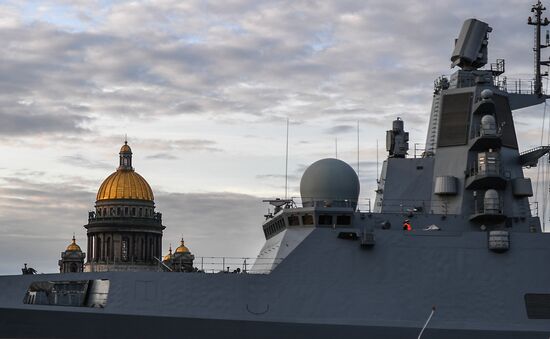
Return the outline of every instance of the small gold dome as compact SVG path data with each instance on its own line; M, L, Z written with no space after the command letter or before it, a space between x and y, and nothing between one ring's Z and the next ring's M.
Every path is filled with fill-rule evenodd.
M73 251L73 252L77 251L81 252L81 250L80 246L76 244L75 238L73 235L72 242L66 249L66 251Z
M120 152L121 153L125 152L126 153L130 153L132 152L130 147L125 140L125 144L121 147Z
M130 199L154 201L154 196L151 188L145 179L135 171L119 169L104 180L98 191L96 201L114 199Z
M175 253L188 253L190 252L188 248L184 245L184 241L182 238L180 246L176 249Z
M165 261L169 261L172 257L172 251L171 246L170 244L169 252L168 254L164 256L162 261L165 262Z

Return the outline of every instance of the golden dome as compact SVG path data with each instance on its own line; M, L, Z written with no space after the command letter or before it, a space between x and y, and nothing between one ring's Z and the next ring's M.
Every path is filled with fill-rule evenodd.
M96 199L96 201L114 199L129 199L153 201L155 199L151 188L147 182L143 177L133 170L119 169L104 180L99 189Z
M176 249L175 253L188 253L190 252L188 248L184 245L184 241L182 238L180 246Z
M153 193L150 186L144 178L134 171L132 164L132 154L130 146L125 142L121 148L120 155L120 165L117 170L104 180L97 194L96 200L125 199L142 200L153 201L154 199Z
M76 244L75 238L73 235L72 242L66 249L66 251L77 251L81 252L81 250L80 246Z
M121 153L126 152L130 152L130 153L132 152L130 147L125 140L125 144L121 147L120 152Z
M164 256L162 261L165 262L165 261L169 261L172 257L172 251L171 246L170 244L169 252L168 254Z

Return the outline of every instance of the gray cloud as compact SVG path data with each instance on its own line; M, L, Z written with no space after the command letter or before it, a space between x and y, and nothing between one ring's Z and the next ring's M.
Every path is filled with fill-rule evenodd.
M113 168L112 164L108 164L104 162L96 161L91 160L84 156L80 154L76 154L70 155L60 157L59 160L64 163L70 164L77 167L87 168L100 169L111 169Z
M356 127L355 126L345 125L335 125L337 126L333 126L325 131L327 132L325 133L336 135L334 134L339 134L348 133L354 131L356 131Z
M146 157L148 159L157 160L155 159L169 160L173 160L178 159L177 157L171 154L167 153L155 153L157 154L153 154Z
M21 110L14 114L5 113L0 110L0 119L2 122L0 125L0 136L35 135L39 134L66 133L78 133L87 132L87 130L81 126L89 118L72 115L60 115L38 114L26 113Z
M448 0L432 6L410 1L380 5L369 2L336 1L313 7L306 1L284 1L268 2L240 1L236 3L202 5L192 0L184 5L177 1L167 1L162 4L136 6L130 3L94 4L91 9L86 3L66 4L67 11L78 24L73 28L55 24L46 18L27 24L20 20L0 28L0 37L10 51L1 56L0 107L15 107L17 102L33 102L26 108L34 120L13 124L12 132L34 130L27 125L73 128L81 123L79 116L97 114L114 116L129 115L143 120L167 115L198 114L231 119L233 114L245 114L267 119L291 115L297 119L322 119L329 115L375 118L381 114L417 116L430 101L430 84L438 71L447 69L450 47L463 18L480 13L495 27L492 46L498 46L493 55L519 60L528 50L529 39L508 39L510 35L529 31L522 21L507 11L494 11L493 5ZM64 122L40 121L40 114L64 116ZM508 0L499 6L513 8L518 3ZM204 21L205 10L218 19ZM395 22L388 27L386 17L393 17ZM414 122L425 123L425 117Z

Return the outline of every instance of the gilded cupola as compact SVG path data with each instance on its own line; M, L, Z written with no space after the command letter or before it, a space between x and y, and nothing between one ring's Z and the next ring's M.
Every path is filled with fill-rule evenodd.
M132 152L130 147L126 141L120 150L119 155L120 160L118 169L103 181L99 189L96 199L97 201L119 199L141 200L154 201L154 197L152 189L146 180L133 169L132 164Z
M183 238L182 237L180 245L175 251L175 253L188 253L190 252L188 248L185 246Z
M81 252L81 250L80 246L76 244L75 236L73 234L72 242L70 243L66 249L66 251L73 252Z

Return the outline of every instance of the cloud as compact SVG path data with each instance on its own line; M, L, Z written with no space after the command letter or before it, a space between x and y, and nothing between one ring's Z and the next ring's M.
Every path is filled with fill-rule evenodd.
M173 160L178 159L177 157L171 154L167 153L158 153L147 156L146 158L154 160L156 159L169 160Z
M5 113L0 108L0 119L2 122L0 125L0 136L7 136L30 135L36 136L38 134L78 133L83 133L89 131L82 125L90 119L89 118L72 115L60 115L38 114L27 113L22 110L13 110L16 114Z
M59 159L61 162L69 164L78 167L86 168L101 169L112 169L113 166L104 162L91 160L84 156L80 154L75 154L73 155L69 155L60 157Z
M348 133L354 131L356 131L356 127L355 126L345 125L336 125L338 126L334 126L326 130L327 133L330 134L334 134L332 135L339 134Z

